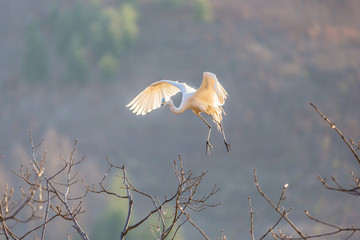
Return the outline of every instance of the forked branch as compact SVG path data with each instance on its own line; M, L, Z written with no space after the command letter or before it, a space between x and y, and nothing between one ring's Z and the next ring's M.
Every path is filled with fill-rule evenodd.
M254 173L254 182L259 193L268 203L274 210L280 214L280 219L259 239L262 239L271 232L273 239L310 239L321 238L330 236L335 237L341 237L343 239L351 239L355 234L360 232L360 227L356 226L344 227L321 220L313 216L305 209L305 213L309 220L321 226L325 226L332 230L318 234L306 234L299 229L286 215L293 209L287 210L282 207L282 203L285 199L285 191L288 186L286 183L284 186L277 204L274 204L266 194L262 190L259 185L255 168ZM351 174L354 185L348 187L344 187L339 183L335 177L331 176L331 184L328 183L325 178L318 176L318 178L322 185L327 189L346 193L357 196L360 196L360 178L351 171ZM351 139L347 139L337 127L333 121L332 121L326 116L312 103L310 104L330 126L331 128L335 130L348 147L359 164L360 164L360 159L357 152L360 148L360 140L356 143ZM299 236L295 237L288 236L279 229L277 234L273 230L283 218ZM254 239L253 232L253 212L251 202L249 197L250 215L250 220L251 222L250 231L252 239Z
M337 127L333 121L332 121L319 110L318 107L311 102L309 104L316 110L325 121L329 124L332 129L334 129L341 138L345 143L353 154L359 164L360 164L360 158L357 153L356 151L358 150L360 145L360 141L356 144L351 140L352 139L348 140ZM357 147L357 149L354 149L354 147Z

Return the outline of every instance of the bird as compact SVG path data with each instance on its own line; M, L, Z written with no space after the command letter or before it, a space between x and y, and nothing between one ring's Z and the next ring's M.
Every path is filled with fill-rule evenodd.
M137 95L130 103L126 105L131 111L137 115L144 115L160 107L169 106L170 110L175 114L180 114L189 109L207 125L209 130L206 142L206 154L210 155L210 149L213 150L213 147L210 142L210 135L212 127L204 118L201 114L203 113L211 118L217 127L218 131L222 133L223 140L228 154L231 155L231 145L227 142L222 122L223 114L226 115L226 114L222 107L227 99L228 94L218 80L215 74L208 72L204 72L202 82L200 86L197 90L189 86L185 83L181 83L177 81L167 80L162 80L154 82ZM175 106L171 98L171 97L180 92L182 93L182 100L178 108Z

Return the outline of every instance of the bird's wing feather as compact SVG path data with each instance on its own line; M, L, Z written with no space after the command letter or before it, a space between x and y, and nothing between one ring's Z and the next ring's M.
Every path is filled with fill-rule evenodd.
M146 88L131 101L126 107L129 107L135 114L140 115L144 115L151 111L160 107L161 105L161 101L164 97L167 102L172 96L181 91L183 94L187 92L188 88L195 90L189 87L185 84L172 81L168 80L162 80L153 83Z
M197 91L197 92L202 93L200 92L215 91L219 101L221 105L223 105L228 95L226 91L217 79L216 75L212 73L208 72L204 72L203 76L203 80L202 83Z

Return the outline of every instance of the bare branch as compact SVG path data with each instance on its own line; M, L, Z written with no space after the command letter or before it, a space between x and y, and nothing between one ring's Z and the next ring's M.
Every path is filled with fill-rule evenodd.
M274 230L276 226L280 223L283 218L284 215L286 215L292 211L292 208L286 211L283 211L283 213L275 224L270 228L269 229L259 240L261 240L265 238L270 232L273 232L273 228Z
M123 173L123 182L126 188L127 195L128 201L128 211L127 218L124 225L123 231L122 231L120 236L120 240L124 239L125 236L128 231L128 227L130 222L132 212L133 204L133 200L129 189L129 185L127 183L127 178L125 166L124 165L122 169ZM111 163L108 160L109 164Z
M251 239L254 240L255 240L254 236L253 227L253 216L254 214L252 210L251 198L249 197L248 197L250 212L250 229Z
M273 203L261 189L258 183L257 175L256 173L256 169L254 169L254 179L256 187L261 196L279 213L289 224L302 238L302 239L306 239L306 238L305 234L301 232L289 218Z
M56 173L49 175L45 170L46 150L40 159L39 154L43 140L38 145L34 144L33 137L29 130L31 149L31 155L26 165L22 166L14 174L24 181L20 189L21 196L17 199L12 199L14 191L6 189L3 199L0 199L0 230L5 239L23 239L33 234L34 239L44 240L50 223L58 217L64 221L69 221L83 240L89 240L87 235L78 222L78 217L83 211L83 200L88 193L103 194L128 200L128 213L119 239L124 239L125 235L145 222L152 216L158 217L158 225L153 225L151 229L154 235L158 239L174 238L184 224L188 222L199 231L205 239L209 239L203 230L191 219L190 214L202 211L209 207L217 207L220 203L210 202L212 196L220 190L215 184L208 194L199 194L198 190L208 170L197 175L189 171L184 170L183 163L180 155L171 167L177 180L172 194L166 193L162 197L158 197L136 188L128 178L125 166L118 166L114 164L106 157L108 166L104 175L98 184L90 186L82 178L83 192L79 194L74 193L74 187L79 186L78 172L76 170L76 166L84 161L85 155L78 160L76 150L79 140L75 141L69 157L65 159L63 155L59 155L62 162ZM151 201L153 205L147 214L136 223L131 223L132 213L134 206L133 195L143 197ZM110 190L105 185L112 170L120 170L122 174L122 184L121 188L127 191L123 196ZM18 236L10 230L17 224L25 224L34 221L30 230ZM73 238L68 234L68 240ZM20 214L26 211L29 214ZM224 235L222 240L226 240Z
M50 205L50 197L49 184L47 181L47 190L48 188L47 195L47 203L45 215L44 220L44 224L42 228L41 240L43 240L45 236L46 223L47 223L49 213Z
M317 106L310 102L309 104L316 110L325 121L329 124L332 129L334 129L346 144L351 151L358 162L360 165L360 158L357 154L355 149L353 147L351 143L353 141L349 142L349 141L341 132L336 126L334 122L333 122L328 118L319 110Z
M180 210L180 211L185 214L185 215L189 221L201 234L206 240L210 240L210 239L200 227L195 224L190 217L190 214L185 212L181 207Z

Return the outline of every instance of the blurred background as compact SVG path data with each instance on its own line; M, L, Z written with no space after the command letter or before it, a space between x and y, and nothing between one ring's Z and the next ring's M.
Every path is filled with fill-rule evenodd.
M253 169L257 168L260 186L276 202L284 184L289 183L286 208L295 207L290 217L298 227L310 232L319 233L325 230L309 221L304 213L305 208L318 217L343 226L358 224L360 211L355 198L323 189L316 177L334 175L342 183L351 183L350 169L359 172L355 159L342 141L308 104L311 100L340 128L345 135L356 140L360 137L359 112L360 93L360 1L284 0L130 0L64 1L52 0L3 0L0 4L0 152L0 178L1 192L6 182L18 189L20 182L9 170L15 170L28 159L31 153L28 131L31 130L35 143L45 139L42 148L48 151L46 166L50 173L62 163L58 154L69 155L75 138L79 138L78 153L87 155L80 171L89 184L99 182L106 167L106 155L115 163L126 166L134 185L148 193L161 196L175 188L177 182L169 165L181 154L185 167L197 174L209 169L202 190L205 195L216 183L221 189L212 201L223 203L191 217L213 239L219 238L223 228L228 239L249 239L250 222L248 196L252 198L255 215L254 223L255 236L260 237L277 221L278 216L258 194L253 182ZM205 140L209 128L189 110L181 115L173 115L166 107L143 116L136 116L125 107L138 93L154 81L163 79L178 80L196 88L201 84L203 71L214 72L229 94L225 108L224 128L233 150L231 157L227 155L220 132L212 131L211 141L214 149L210 156L205 155ZM93 228L100 231L99 219L104 222L111 207L118 208L117 204L105 204L109 200L94 196L86 200L87 211L79 219L89 234ZM65 239L67 231L76 236L70 225L57 224L56 228L47 232L47 239ZM134 211L138 218L147 214L149 203L139 198ZM180 237L187 239L200 239L198 232L186 224ZM97 237L92 239L116 239L119 233L115 231L113 238ZM177 95L174 104L179 104L181 98Z

